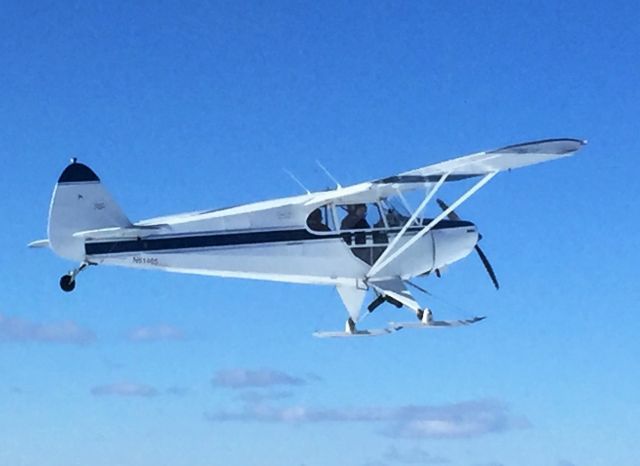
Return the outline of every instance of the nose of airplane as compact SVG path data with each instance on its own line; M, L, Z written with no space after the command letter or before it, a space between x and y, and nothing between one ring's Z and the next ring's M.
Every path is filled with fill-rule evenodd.
M477 244L480 239L482 239L482 235L478 234L476 226L470 222L464 221L452 210L448 213L447 218L452 221L463 222L469 227L465 233L468 235L475 236L473 243L473 249L475 249L494 285L496 289L500 288L496 275L488 259L479 245ZM450 257L446 257L446 251L443 243L443 261L449 260L454 261L459 260L459 253L462 253L467 246L470 236L459 241L453 239L452 243L459 242L461 247L457 249L453 246L448 246L453 250ZM443 211L449 210L448 205L440 199L437 199L437 203ZM470 251L470 247L468 252L461 257L466 256ZM459 222L457 226L462 226ZM445 262L445 264L452 262Z
M462 259L468 255L474 248L479 240L479 234L476 225L470 222L465 222L462 226L460 221L450 225L445 224L440 228L434 232L435 260L434 259L435 268L439 268Z

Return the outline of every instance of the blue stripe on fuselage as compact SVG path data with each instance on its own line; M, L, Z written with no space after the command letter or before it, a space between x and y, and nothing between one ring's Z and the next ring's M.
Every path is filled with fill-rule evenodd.
M203 233L178 236L171 236L96 242L85 243L85 253L90 256L95 255L159 251L167 251L216 247L248 245L272 243L281 243L344 238L343 234L332 232L314 234L305 229L294 229L290 230L261 231L226 233ZM473 226L472 222L444 220L435 226L434 230ZM393 234L399 232L401 228L383 230L367 230L356 233L366 235L370 238L381 233ZM411 227L408 232L415 232L420 231L422 227Z

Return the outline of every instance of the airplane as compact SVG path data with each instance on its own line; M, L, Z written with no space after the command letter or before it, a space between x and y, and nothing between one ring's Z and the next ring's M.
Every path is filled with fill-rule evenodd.
M533 141L467 155L384 178L333 189L219 209L192 212L131 222L107 191L94 171L74 158L61 174L53 191L48 218L48 239L31 242L30 247L49 248L62 258L79 262L78 266L60 278L60 288L66 292L74 291L79 273L90 266L108 265L182 273L331 286L335 286L348 314L344 331L318 331L313 334L318 337L382 336L406 328L431 328L465 326L481 321L484 317L448 321L434 320L431 309L420 305L407 286L423 290L411 280L431 273L438 274L449 265L466 257L475 249L497 290L499 285L492 267L478 244L481 237L475 224L459 217L454 210L501 172L570 156L586 144L585 140L565 138ZM355 323L384 303L411 310L418 319L411 322L390 323L386 328L360 330ZM462 180L475 180L474 184L450 205L436 198L441 211L435 218L422 218L421 214L443 185ZM411 209L405 194L410 191L424 196L418 207ZM363 305L369 290L374 297L364 312Z

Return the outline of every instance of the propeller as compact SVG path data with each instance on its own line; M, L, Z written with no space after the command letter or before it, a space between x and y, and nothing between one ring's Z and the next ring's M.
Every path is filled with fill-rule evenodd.
M488 259L478 244L474 247L493 283L496 289L499 289L499 284L497 278L493 269ZM451 211L448 215L449 220L455 221L459 221L462 219L454 212L456 211ZM444 211L449 208L447 204L443 201L441 199L437 199L437 202L440 208ZM482 240L482 235L479 235L479 240Z

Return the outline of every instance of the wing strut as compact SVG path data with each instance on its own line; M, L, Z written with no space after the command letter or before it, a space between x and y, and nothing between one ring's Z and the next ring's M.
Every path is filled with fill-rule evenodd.
M367 278L374 276L387 262L384 262L411 225L413 225L418 216L419 216L426 206L443 184L449 174L445 173L440 178L436 184L426 194L424 199L400 231L374 264L367 274Z
M484 175L482 179L475 184L450 206L441 213L407 242L391 254L382 254L380 258L374 263L367 275L367 278L371 278L391 262L398 258L402 254L431 230L436 225L488 182L499 172L497 170ZM405 233L407 227L410 223L409 221L387 249L385 253L391 250L391 246L395 246L399 238ZM418 209L422 210L428 201L435 194L436 188L429 192ZM446 178L447 174L441 176L436 187L442 184ZM412 216L411 220L412 222L419 213L417 209Z

